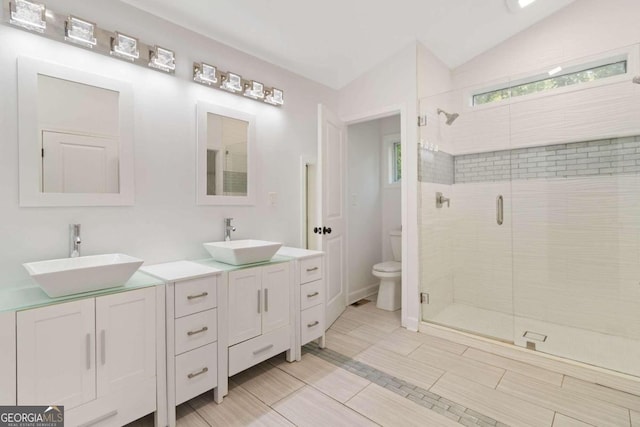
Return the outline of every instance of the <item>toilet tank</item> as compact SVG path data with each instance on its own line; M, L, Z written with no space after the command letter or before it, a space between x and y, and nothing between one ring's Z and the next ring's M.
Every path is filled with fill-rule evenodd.
M401 230L391 230L389 234L390 234L390 240L392 252L395 261L401 261L401 237L402 235Z

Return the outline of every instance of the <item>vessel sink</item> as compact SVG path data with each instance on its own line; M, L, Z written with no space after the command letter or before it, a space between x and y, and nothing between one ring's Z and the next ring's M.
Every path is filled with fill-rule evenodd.
M266 261L270 260L282 245L282 243L258 240L237 240L233 241L228 241L204 243L204 246L214 260L233 265L243 265Z
M123 254L103 254L105 255L84 256L72 258L57 259L23 264L31 276L50 297L60 297L73 294L93 291L115 287L123 286L142 264L143 260Z

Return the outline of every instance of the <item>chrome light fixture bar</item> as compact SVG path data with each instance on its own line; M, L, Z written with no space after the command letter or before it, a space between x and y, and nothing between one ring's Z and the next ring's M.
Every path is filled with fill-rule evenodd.
M210 86L218 83L217 73L217 69L213 66L205 63L194 63L193 74L193 78L196 82L205 84Z
M97 40L94 35L96 27L96 24L70 15L65 22L65 40L90 48L92 48L97 44Z
M164 48L158 46L154 46L154 48L149 52L149 56L150 60L148 66L169 73L173 74L175 71L175 55L174 51Z
M111 37L111 55L115 56L132 61L137 60L140 56L140 52L138 48L138 39L115 31L114 37Z
M44 4L23 0L11 0L9 3L9 7L10 15L9 22L13 25L19 26L28 30L34 31L42 33L46 30L46 8Z

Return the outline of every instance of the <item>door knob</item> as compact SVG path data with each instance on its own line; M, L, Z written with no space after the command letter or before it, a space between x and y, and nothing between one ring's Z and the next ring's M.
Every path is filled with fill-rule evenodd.
M322 231L324 235L325 234L331 234L332 230L330 227L323 227Z

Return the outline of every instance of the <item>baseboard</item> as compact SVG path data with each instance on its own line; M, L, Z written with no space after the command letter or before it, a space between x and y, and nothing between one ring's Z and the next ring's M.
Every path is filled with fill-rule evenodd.
M378 292L379 282L374 283L376 284L371 285L359 290L352 292L348 293L348 303L349 305L361 299L368 297L377 293Z
M408 330L414 332L418 332L419 328L419 323L417 318L406 317L402 317L402 326L406 328Z

